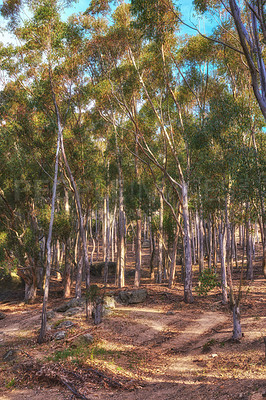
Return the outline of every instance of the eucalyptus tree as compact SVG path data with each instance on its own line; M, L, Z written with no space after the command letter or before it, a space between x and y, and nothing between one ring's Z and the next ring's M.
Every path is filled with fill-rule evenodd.
M202 12L208 11L219 14L218 21L220 20L221 32L226 33L231 20L234 24L236 32L231 38L227 37L223 44L227 46L233 47L236 52L244 55L245 64L242 57L242 61L248 69L252 84L253 91L265 120L266 118L266 87L265 50L266 31L265 8L264 2L259 0L250 0L243 3L237 0L233 0L223 1L219 0L210 3L205 0L195 0L196 9ZM221 11L224 16L220 19Z
M40 243L42 236L42 230L38 222L38 211L45 200L46 190L43 190L42 183L44 179L44 172L38 168L38 158L37 151L44 156L39 146L38 134L30 102L25 93L19 90L19 81L10 82L1 92L0 113L1 117L0 136L0 187L1 229L7 236L7 242L5 248L6 258L9 264L16 266L17 273L25 281L25 301L33 301L36 296L38 276L42 268L44 259L40 249ZM32 157L33 147L36 153L36 157ZM48 159L51 155L48 149L46 155Z
M79 191L70 167L64 146L63 131L67 122L69 113L74 111L73 101L79 90L82 73L80 58L82 41L80 32L75 29L75 23L63 23L59 17L62 10L62 4L57 1L50 2L45 1L27 2L33 16L16 29L16 34L20 38L22 45L19 50L22 55L22 67L26 71L27 81L21 79L22 86L33 98L35 86L39 95L38 108L45 107L42 111L47 113L52 122L57 133L57 144L50 224L47 242L47 262L43 309L42 327L39 342L44 341L46 322L46 308L48 297L51 259L51 249L52 231L55 208L56 191L58 175L59 159L62 158L64 168L72 190L74 194L77 210L86 271L86 284L88 288L90 282L89 273L89 262L83 214ZM48 104L44 104L41 97L41 87L48 100ZM7 15L6 3L2 8L2 14ZM14 11L11 6L11 12L14 17ZM20 10L15 7L15 12ZM30 92L33 86L33 93ZM89 310L87 306L87 315Z

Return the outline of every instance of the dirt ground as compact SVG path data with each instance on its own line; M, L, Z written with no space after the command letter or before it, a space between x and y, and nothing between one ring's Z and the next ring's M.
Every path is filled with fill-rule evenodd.
M252 283L245 282L241 306L243 338L240 343L234 343L230 340L232 332L232 316L229 307L221 305L221 294L219 289L214 289L205 297L196 296L193 304L188 305L183 302L183 289L180 281L171 291L166 284L156 285L143 278L143 287L147 288L148 296L144 303L128 306L117 304L113 313L105 317L100 325L95 326L92 321L87 323L84 311L66 319L74 323L63 340L50 340L40 346L36 342L41 316L40 295L35 304L26 306L21 299L22 293L11 294L1 303L1 311L6 314L6 318L0 321L0 400L30 400L68 400L78 398L94 400L98 399L137 400L163 400L178 399L193 400L232 399L261 400L266 398L266 374L264 336L265 338L265 282L257 265L255 269L255 279ZM49 310L64 302L60 296L60 282L52 282ZM76 344L75 339L83 332L92 334L94 339L90 345ZM49 334L51 338L58 329L58 325L64 318L58 316L53 320ZM116 294L118 290L111 285L106 289L107 293ZM8 350L13 350L9 359L4 359Z

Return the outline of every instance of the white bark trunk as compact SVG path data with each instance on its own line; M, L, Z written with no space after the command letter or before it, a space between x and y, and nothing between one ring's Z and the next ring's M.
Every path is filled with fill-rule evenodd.
M184 301L187 303L191 303L194 301L192 293L192 266L191 249L191 245L189 227L189 222L188 199L188 193L187 184L183 182L182 187L182 197L183 207L182 212L183 210L184 233L184 238L183 236L184 243L185 265L185 272L184 295Z
M223 305L228 303L228 298L227 281L227 277L225 259L225 241L224 228L222 220L221 220L219 224L219 239L220 253L221 271L222 283L221 281L222 287L222 301Z

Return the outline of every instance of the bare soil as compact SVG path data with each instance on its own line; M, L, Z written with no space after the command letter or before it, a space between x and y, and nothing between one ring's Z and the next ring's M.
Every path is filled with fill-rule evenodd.
M232 316L229 307L221 305L221 294L219 289L214 289L205 297L196 296L193 304L188 305L183 302L183 287L179 281L173 290L168 289L166 284L159 285L149 282L144 273L143 286L147 288L148 299L142 304L126 306L118 304L112 314L104 318L102 323L97 326L85 320L85 311L68 318L59 315L53 320L48 336L52 338L59 322L65 319L73 321L75 325L67 331L66 340L49 340L41 346L36 343L38 331L40 327L41 305L41 294L34 305L25 305L19 297L23 293L7 293L6 300L1 303L1 311L7 315L0 323L0 399L29 400L57 400L81 398L106 400L110 399L125 400L158 400L183 399L187 400L238 399L263 400L266 396L266 386L265 349L263 337L265 337L265 281L262 277L258 261L255 268L255 281L245 283L241 307L243 336L241 343L234 343L230 340L232 333ZM59 295L61 287L60 282L52 281L49 309L65 302ZM90 345L76 345L75 337L84 332L92 333L95 341ZM8 350L14 350L14 356L9 360L2 360ZM106 288L107 293L115 294L119 291L111 285ZM70 389L76 390L76 395Z

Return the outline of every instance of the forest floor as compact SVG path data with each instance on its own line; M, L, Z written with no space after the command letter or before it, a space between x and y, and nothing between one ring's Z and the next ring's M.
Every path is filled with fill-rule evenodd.
M1 311L6 314L6 318L0 321L0 400L68 400L77 398L106 400L110 399L125 400L166 400L175 399L196 400L229 399L260 400L266 398L266 364L264 340L266 324L265 309L265 283L257 261L255 267L255 278L253 282L244 282L241 306L243 338L240 343L234 343L230 340L232 333L232 316L229 307L222 305L220 290L215 288L205 297L195 296L194 304L183 303L183 287L179 281L171 291L166 284L159 285L152 283L144 276L142 286L147 289L148 297L144 303L128 306L117 304L113 313L105 317L100 325L95 326L92 321L88 323L85 318L85 312L66 318L75 324L68 330L65 340L50 340L39 346L36 341L40 326L41 306L41 294L33 305L25 305L22 300L23 293L19 291L15 293L8 292L1 303ZM49 304L49 310L63 303L60 283L53 279ZM92 334L94 340L90 345L74 341L83 332ZM49 334L51 337L63 319L59 317L53 321ZM110 284L105 291L114 295L119 291ZM14 352L7 357L9 349Z

